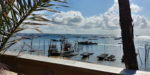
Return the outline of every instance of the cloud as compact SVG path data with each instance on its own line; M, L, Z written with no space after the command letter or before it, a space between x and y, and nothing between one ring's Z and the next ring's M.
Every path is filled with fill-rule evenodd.
M118 29L119 27L119 14L118 10L119 12L118 5L118 0L114 0L114 3L112 7L108 9L109 10L104 13L97 16L85 17L84 17L80 11L71 11L59 13L53 15L52 18L53 24L60 25L74 26L84 28L98 28L96 27L103 29ZM143 8L133 3L131 3L131 7L132 13L136 13L141 11L142 9ZM136 16L133 16L135 20L134 24L135 22L136 24L140 23L135 19L142 20L144 21L142 23L145 21L147 21L147 19L138 15L134 15ZM143 26L143 24L140 24L141 25ZM136 23L137 22L139 23Z
M133 13L137 13L141 11L142 11L142 7L141 7L136 4L132 3L131 6L131 10Z
M150 20L147 18L143 16L137 15L133 15L133 23L135 27L135 28L142 29L146 29L150 27Z
M68 12L63 12L54 14L51 19L52 20L54 24L61 25L75 26L80 24L81 23L82 23L83 18L84 18L80 12L78 11L70 11Z
M73 10L65 12L57 13L56 12L53 16L52 14L51 21L53 22L49 23L49 26L40 27L40 29L47 33L66 33L70 34L72 33L77 34L81 33L82 34L88 33L89 34L94 34L92 33L99 34L103 34L116 35L121 34L117 32L120 32L119 19L119 15L118 0L114 0L114 4L104 13L94 16L87 17L83 16L81 12L79 11L73 11ZM139 33L140 32L136 29L144 29L150 27L150 20L144 16L138 15L137 16L138 12L142 11L142 7L138 6L137 4L131 3L131 9L133 16L132 14L133 19L133 23L137 33Z
M114 0L114 2L113 6L109 8L107 12L120 13L118 11L119 9L118 0ZM140 7L140 6L136 4L131 2L130 4L131 12L133 13L137 13L141 11L142 11L142 7Z
M114 14L110 12L108 13L109 12L102 14L101 14L97 16L85 17L78 11L69 11L67 12L58 13L54 15L53 15L52 19L51 19L53 23L53 24L61 26L60 25L70 26L78 28L83 28L87 29L92 28L98 28L96 27L103 29L114 29L119 27L115 25L118 25L119 22L117 21L119 21L117 15L118 14Z

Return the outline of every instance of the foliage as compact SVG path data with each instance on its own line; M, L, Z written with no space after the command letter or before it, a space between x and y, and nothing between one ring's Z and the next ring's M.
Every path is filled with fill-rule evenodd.
M38 14L31 14L35 11L41 11L45 10L51 12L59 12L49 7L56 6L60 6L67 7L69 6L61 5L51 4L52 1L60 2L62 3L66 3L66 0L0 0L0 51L4 51L8 49L11 46L20 40L21 40L20 38L16 40L10 40L11 37L16 33L24 29L20 27L23 23L23 25L29 24L27 25L44 25L42 24L35 23L29 22L24 22L27 18L31 20L38 21L50 21L42 16L44 15ZM35 28L35 30L40 31L39 29Z

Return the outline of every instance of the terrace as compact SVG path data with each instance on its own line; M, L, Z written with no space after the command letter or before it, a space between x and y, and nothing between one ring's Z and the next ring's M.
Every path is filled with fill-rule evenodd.
M116 75L120 74L131 75L150 75L150 72L141 71L137 70L130 70L122 68L107 66L95 64L82 62L70 60L69 59L51 58L50 57L38 56L25 54L17 56L16 57L16 53L9 53L7 52L6 54L1 56L0 59L1 62L6 64L9 69L10 72L13 72L19 75ZM8 75L12 74L13 73L9 73Z
M88 63L66 59L58 58L53 58L41 56L37 56L26 54L19 55L15 53L9 52L0 55L0 62L6 64L8 69L6 70L12 72L13 72L19 75L115 75L120 74L133 75L131 74L140 75L150 75L150 73L148 72L136 70L140 68L138 68L138 64L136 56L137 56L136 53L134 45L134 33L131 14L131 10L129 2L129 0L118 0L119 8L119 14L122 39L124 58L126 68L127 69L108 66L100 65L92 63ZM16 33L24 29L19 27L23 26L21 25L47 25L44 21L52 22L52 21L37 14L31 13L35 11L46 10L52 12L59 12L52 9L49 9L50 6L54 6L55 4L50 4L49 5L50 1L54 1L63 3L67 3L66 0L16 0L3 0L5 1L0 1L0 15L1 25L0 30L1 28L0 39L0 51L4 51L17 42L23 38L11 40L10 38ZM36 22L32 23L34 21L30 22L25 22L24 20L28 21L27 20L33 20L38 21L36 24ZM41 32L40 30L35 27L36 28L29 28ZM69 6L61 5L57 5L55 6L60 6L67 7ZM29 52L34 52L32 49L32 45L31 47L31 51ZM146 54L149 53L149 49L146 53L145 51ZM130 70L130 69L134 69L135 70ZM117 0L113 1L117 2ZM44 23L42 24L42 20ZM53 24L57 23L55 22L56 23L51 23ZM38 23L40 21L41 23ZM30 38L25 38L28 39Z

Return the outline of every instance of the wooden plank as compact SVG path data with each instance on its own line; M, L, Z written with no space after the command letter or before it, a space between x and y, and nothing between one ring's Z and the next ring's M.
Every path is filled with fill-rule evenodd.
M23 55L16 57L18 56L10 55L2 55L1 57L0 55L1 62L5 63L11 71L18 73L24 74L27 75L109 75L126 74L132 74L134 73L136 75L136 74L141 75L150 75L150 73L148 72L132 70L126 70L122 68L119 68L107 66L95 64L88 63L76 61L69 60L56 58L50 58L42 56L27 55Z

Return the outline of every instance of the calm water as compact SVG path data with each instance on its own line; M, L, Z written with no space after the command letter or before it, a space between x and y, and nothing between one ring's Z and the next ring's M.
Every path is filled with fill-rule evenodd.
M50 43L56 44L57 45L59 50L60 50L60 42L52 42L49 40L54 39L58 39L58 40L62 38L63 37L67 38L68 41L74 46L77 41L89 41L98 43L98 45L78 45L78 50L77 48L79 54L76 56L69 58L69 59L86 62L100 64L119 67L124 67L124 63L121 62L122 54L123 56L122 48L121 39L117 39L116 41L115 37L110 36L94 35L82 35L60 34L33 34L35 35L27 34L19 34L14 38L19 37L29 37L34 36L33 40L29 39L25 39L19 42L15 45L10 48L11 51L14 51L19 52L20 50L24 50L24 53L28 53L38 55L42 55L47 56L48 54L48 47ZM150 40L148 38L142 37L137 37L135 40L136 49L138 54L137 56L138 60L138 63L141 70L143 70L150 71L150 63L149 56L146 60L146 64L145 61L145 44L149 44ZM115 55L116 59L117 60L113 62L111 61L98 61L97 58L98 54L99 55L104 53L106 53L110 54ZM94 53L93 55L86 59L82 59L80 55L80 54L84 52L90 52ZM37 50L37 52L34 52L32 53L28 51L32 49ZM23 44L25 43L26 45ZM13 37L12 39L14 39ZM148 45L147 47L149 47Z

